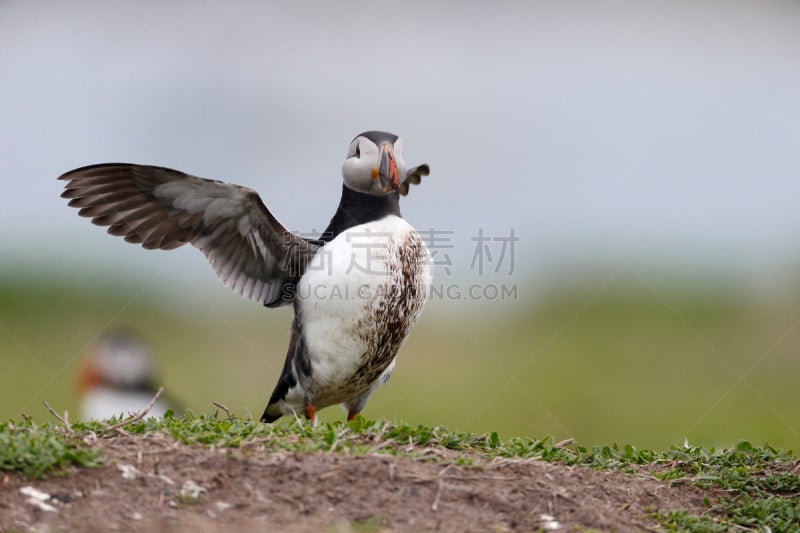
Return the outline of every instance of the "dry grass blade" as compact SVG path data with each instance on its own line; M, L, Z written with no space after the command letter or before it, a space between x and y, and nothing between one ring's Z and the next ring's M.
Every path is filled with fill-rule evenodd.
M47 401L43 401L43 404L48 411L60 422L63 424L69 434L72 434L72 429L68 419L68 414L66 410L64 414L64 418L56 413L53 408L49 405Z
M559 449L567 446L575 442L575 438L567 438L555 444L554 447Z
M143 419L149 412L155 404L164 391L164 387L160 387L156 393L145 408L136 414L111 426L106 427L101 433L101 436L109 432L119 430L123 427Z
M227 407L222 404L215 401L210 402L216 407L222 410L226 413L228 421L232 423L233 423L233 418L231 412Z
M396 442L392 439L388 439L384 441L383 441L365 452L366 455L370 455L380 450L381 449L394 444Z
M436 512L438 509L443 488L444 478L444 474L450 470L454 466L453 464L449 464L438 473L437 478L437 487L435 497L433 502L431 506L432 511Z

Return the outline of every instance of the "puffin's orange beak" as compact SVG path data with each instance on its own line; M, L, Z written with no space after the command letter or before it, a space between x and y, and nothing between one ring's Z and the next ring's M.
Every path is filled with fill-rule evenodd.
M392 145L388 143L383 143L380 148L378 175L379 179L385 193L399 188L398 172L394 155Z
M91 357L83 357L80 361L78 367L76 379L76 388L80 396L82 396L90 389L102 381L99 373L90 362Z

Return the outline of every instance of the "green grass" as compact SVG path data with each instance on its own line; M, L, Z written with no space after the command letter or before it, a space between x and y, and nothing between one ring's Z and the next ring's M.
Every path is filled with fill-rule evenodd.
M37 425L29 421L18 424L10 421L0 424L0 470L20 472L23 476L37 478L57 470L62 470L70 465L86 467L98 466L100 462L98 450L87 448L78 436L67 436L52 424Z
M657 466L654 472L656 478L669 481L685 480L705 489L721 489L717 496L706 500L709 511L708 516L696 517L684 512L675 512L662 516L662 522L681 530L696 531L726 531L729 524L750 528L761 528L768 527L773 531L790 531L800 528L800 462L789 453L766 446L758 448L743 440L733 448L725 450L707 450L700 447L672 450L665 458L669 467Z
M271 425L240 418L229 420L207 415L176 417L170 413L163 419L151 419L126 425L125 431L134 436L161 433L187 445L222 447L308 453L323 452L343 452L353 455L373 452L476 465L496 457L533 459L651 477L666 483L690 483L708 491L706 513L700 516L681 510L661 513L654 509L652 516L668 529L683 531L726 531L733 527L770 529L774 532L800 529L800 462L790 453L767 446L757 448L745 440L728 449L708 449L696 446L675 447L661 452L624 445L585 447L575 444L560 445L552 438L516 437L504 440L496 433L481 435L448 430L444 427L411 426L382 420L369 420L359 416L352 422L321 422L316 427L303 420ZM26 421L20 424L10 422L0 425L0 466L6 470L17 471L25 476L40 477L51 472L59 472L69 465L89 467L101 464L102 457L80 438L90 433L103 434L107 422L73 423L71 433L51 423L41 424ZM445 455L429 453L431 449L443 450Z

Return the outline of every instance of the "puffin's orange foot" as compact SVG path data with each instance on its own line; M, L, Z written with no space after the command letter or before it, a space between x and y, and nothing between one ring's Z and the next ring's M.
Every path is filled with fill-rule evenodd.
M356 412L349 411L347 416L347 420L350 421L354 420L357 414Z
M316 420L315 409L313 405L311 404L306 404L304 407L304 413L307 419L313 422L317 421Z

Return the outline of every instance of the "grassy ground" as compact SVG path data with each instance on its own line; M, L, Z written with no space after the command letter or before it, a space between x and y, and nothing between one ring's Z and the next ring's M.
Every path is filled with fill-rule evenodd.
M635 480L654 479L670 485L695 485L706 492L703 511L672 509L668 512L650 508L650 519L668 530L693 531L728 531L735 528L781 531L800 529L800 462L790 454L768 447L755 447L744 441L731 448L718 450L699 447L677 447L661 452L639 449L633 446L587 448L571 443L555 443L553 439L514 438L503 441L496 433L481 435L453 432L443 427L405 426L381 420L372 421L359 417L353 422L320 423L316 428L302 420L282 425L264 425L245 419L210 416L198 417L188 414L180 419L169 415L164 419L130 423L122 430L128 438L145 438L160 433L180 443L215 448L239 448L255 443L265 452L342 453L349 456L371 454L405 455L425 461L440 459L459 465L479 465L496 458L531 459L568 466L589 467L597 470L621 472ZM98 439L116 435L107 429L112 422L77 423L68 428L53 423L41 424L25 421L0 423L0 469L36 478L70 466L91 467L101 465L104 458L95 445ZM440 456L430 450L443 450Z
M800 444L800 390L795 383L800 370L799 306L791 298L762 300L724 288L653 288L631 279L542 293L530 302L474 304L469 315L446 302L432 302L401 354L391 382L373 396L364 415L481 433L497 431L503 438L547 434L589 443L627 442L662 450L686 442L721 447L742 440L796 450ZM152 343L158 355L161 378L168 392L196 412L207 412L212 401L222 402L236 413L259 415L277 378L285 353L290 310L267 310L236 297L210 277L208 284L165 296L149 290L112 284L68 284L41 278L0 281L0 418L45 415L42 399L75 413L77 402L72 382L78 358L93 336L109 326L122 325L138 328ZM322 411L323 420L341 419L343 412L335 408Z

